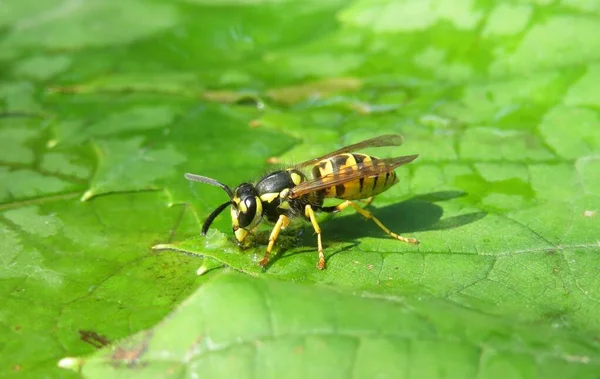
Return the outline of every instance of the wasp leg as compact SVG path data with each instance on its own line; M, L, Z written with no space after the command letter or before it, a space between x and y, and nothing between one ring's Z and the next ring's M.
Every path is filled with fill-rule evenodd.
M321 207L318 211L329 213L336 213L341 211L347 207L349 205L344 205L344 203L342 203L337 206L333 206ZM360 199L358 200L365 204L363 208L365 208L369 205L371 204L374 199L374 197L372 196L366 199Z
M269 242L263 259L259 262L260 266L265 267L269 261L270 255L276 241L281 230L286 228L289 225L290 221L288 217L284 215L280 215L278 220L273 228L269 237Z
M340 212L349 206L351 206L360 214L364 217L372 220L387 234L393 238L397 239L401 241L413 244L419 244L419 240L412 238L407 238L399 235L389 230L386 226L382 224L380 220L375 217L372 213L362 208L355 203L348 200L335 207L330 207L336 209L332 212Z
M370 205L374 199L374 198L372 195L371 197L364 199L358 200L360 201L364 204L363 208L364 208Z
M316 219L315 213L310 204L305 205L305 214L310 220L317 236L318 246L318 251L319 257L317 265L317 268L321 270L325 268L325 259L322 244L321 234L321 230L319 225Z

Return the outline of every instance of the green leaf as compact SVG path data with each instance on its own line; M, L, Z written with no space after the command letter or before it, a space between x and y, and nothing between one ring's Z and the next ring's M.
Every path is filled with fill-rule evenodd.
M169 333L162 341L151 337L152 347L178 356L191 346L189 340L209 333L230 343L237 334L253 341L287 331L330 330L329 336L266 341L260 355L253 344L201 357L203 363L226 377L283 375L318 376L310 359L328 359L327 376L373 377L372 367L386 377L587 377L598 371L600 232L600 51L598 44L600 9L594 2L581 1L508 3L438 0L426 2L385 0L333 1L101 1L70 2L25 0L2 3L0 16L0 378L81 377L79 373L57 367L63 357L83 357L84 374L102 368L111 352L131 352L149 333ZM280 234L266 270L256 264L264 255L270 230L266 224L251 247L242 250L233 242L228 211L217 218L206 237L199 235L204 219L228 198L222 189L185 180L186 172L212 177L230 186L255 180L278 167L313 158L349 144L391 132L405 135L403 147L364 150L382 158L419 153L419 159L397 170L400 183L377 197L368 209L395 233L421 240L418 246L397 242L350 208L338 215L319 215L327 267L317 271L316 237L310 224L299 220ZM171 322L209 298L216 303L190 322ZM370 335L358 344L341 331L355 326ZM159 375L165 367L154 361L138 370ZM277 317L277 330L266 330L265 316ZM170 332L175 326L200 328L194 333ZM261 308L263 298L282 305L269 310ZM196 369L179 363L173 375ZM294 351L295 343L303 343L301 355ZM264 366L248 369L249 360ZM115 372L131 375L129 366ZM385 330L402 334L390 339ZM93 355L100 345L111 345Z
M544 326L530 327L513 323L448 303L410 300L392 297L376 298L347 295L324 288L283 283L278 281L253 279L239 275L224 275L207 282L171 315L151 330L140 333L87 359L78 360L64 359L60 364L76 368L89 378L157 378L171 375L193 377L279 378L284 371L289 378L319 377L337 378L358 377L393 377L414 376L431 378L452 377L514 377L543 378L568 373L578 378L596 377L600 364L597 352L600 344L582 336L574 337L564 330Z

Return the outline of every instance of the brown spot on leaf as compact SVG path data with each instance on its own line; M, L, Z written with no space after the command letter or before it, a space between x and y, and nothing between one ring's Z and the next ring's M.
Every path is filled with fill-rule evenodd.
M292 86L284 87L267 91L267 95L276 101L284 104L291 105L310 98L325 98L341 92L353 92L358 90L363 87L363 82L357 78L331 78L314 82Z
M202 98L209 101L217 102L227 104L231 104L235 102L243 96L237 92L231 91L227 91L223 90L221 91L206 91L202 94Z
M80 338L83 341L97 348L101 348L110 344L110 340L106 337L97 333L97 332L93 331L79 330Z
M129 346L122 345L117 347L111 357L114 366L119 366L124 363L129 367L134 367L140 364L140 359L146 351L148 347L149 340L151 339L153 332L148 330L140 343Z
M222 90L217 91L206 91L202 94L202 98L209 101L225 104L232 104L244 106L248 106L253 107L259 109L263 109L264 105L262 101L257 97L250 94L232 91Z

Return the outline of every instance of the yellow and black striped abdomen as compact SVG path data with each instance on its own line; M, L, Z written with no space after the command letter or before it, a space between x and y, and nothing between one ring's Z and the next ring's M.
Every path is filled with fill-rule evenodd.
M342 184L323 189L324 197L332 197L347 200L354 200L367 198L382 193L398 182L395 171L392 171L375 176L371 176L365 177ZM337 176L336 173L343 175L348 173L348 168L353 167L355 171L359 168L356 165L362 162L373 162L376 166L378 158L364 154L352 153L344 153L321 161L314 166L312 170L312 174L313 178L320 178L333 173L332 179Z

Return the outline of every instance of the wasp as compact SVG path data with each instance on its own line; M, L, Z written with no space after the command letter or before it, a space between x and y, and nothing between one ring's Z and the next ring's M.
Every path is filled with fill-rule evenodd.
M249 235L254 235L258 228L265 219L274 226L270 234L265 254L259 264L263 267L267 265L275 243L281 230L289 226L291 219L302 218L310 222L317 236L318 261L317 268L324 269L325 263L320 227L315 214L319 212L338 213L351 206L363 217L371 220L389 236L398 240L413 244L419 244L418 240L401 236L391 231L370 212L357 204L354 200L359 200L370 203L375 196L387 190L399 181L393 169L417 159L418 154L382 159L373 156L354 152L361 149L371 147L398 146L404 142L401 135L390 134L380 136L347 146L325 155L270 173L254 184L246 182L241 184L232 190L226 185L214 179L194 174L184 174L188 180L204 183L222 188L230 199L216 208L208 217L202 227L202 234L205 235L214 219L230 205L233 232L239 245L244 246ZM335 206L324 206L325 198L335 198L345 201ZM310 166L310 179L303 171Z

